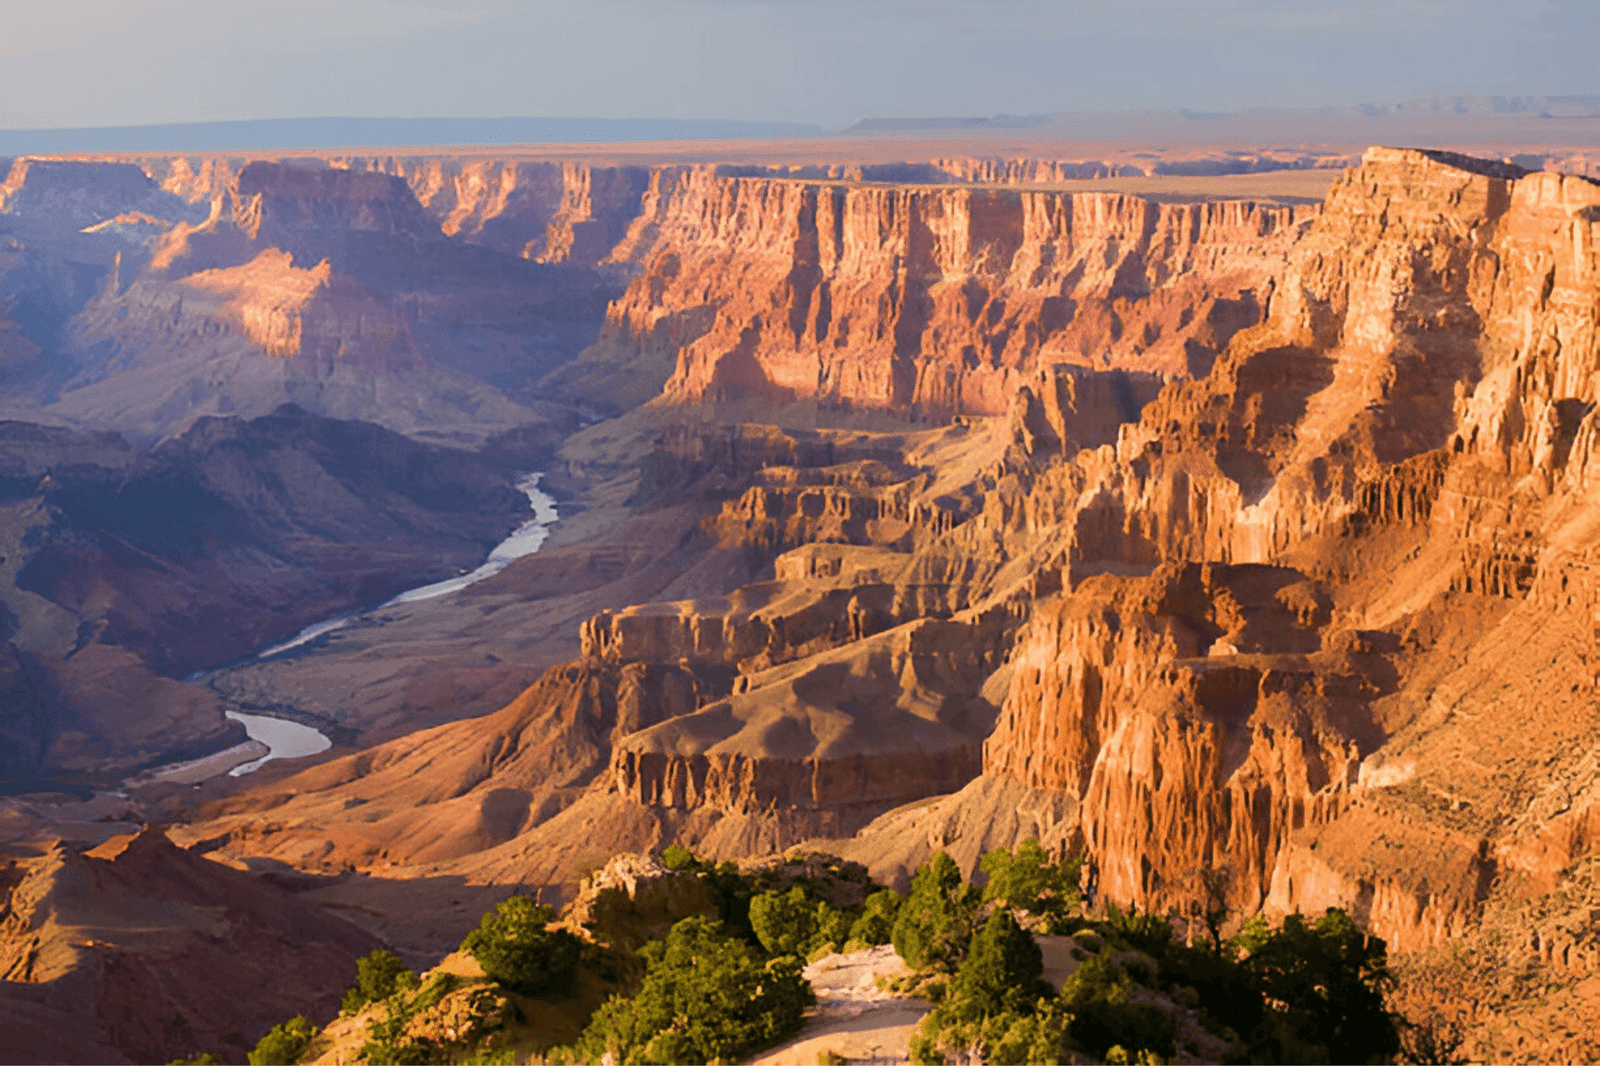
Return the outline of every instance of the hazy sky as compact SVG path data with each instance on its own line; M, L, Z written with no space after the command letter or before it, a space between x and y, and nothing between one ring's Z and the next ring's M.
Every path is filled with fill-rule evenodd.
M0 128L84 126L310 116L499 116L769 119L818 122L835 129L867 116L965 115L1184 106L1202 109L1394 101L1452 93L1526 95L1600 93L1600 3L1591 0L791 0L0 0Z

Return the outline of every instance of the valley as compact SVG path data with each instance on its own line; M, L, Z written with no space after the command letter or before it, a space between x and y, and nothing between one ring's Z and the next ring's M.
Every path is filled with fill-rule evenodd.
M568 905L615 856L677 847L745 870L797 848L836 855L899 892L940 851L970 880L985 853L1035 838L1052 857L1081 856L1087 904L1163 916L1193 940L1218 907L1228 926L1339 907L1385 944L1409 1016L1452 1020L1474 1059L1594 1058L1594 823L1600 736L1600 514L1594 502L1600 391L1600 185L1580 144L1470 143L1469 148L1035 145L1009 156L911 134L805 144L16 159L0 167L0 971L8 1003L85 1036L17 1051L18 1061L160 1061L204 1051L237 1060L277 1021L331 1009L375 946L424 969L447 957L488 908L513 894ZM199 985L241 950L271 971L303 941L316 950L266 980L249 1015L228 1016ZM326 747L262 761L240 715L312 729ZM137 970L183 1025L152 1029L128 990Z

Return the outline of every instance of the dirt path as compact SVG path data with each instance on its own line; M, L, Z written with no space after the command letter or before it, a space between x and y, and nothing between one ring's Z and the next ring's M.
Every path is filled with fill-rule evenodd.
M817 994L817 1007L798 1037L753 1061L758 1066L813 1066L827 1050L851 1063L908 1063L909 1041L932 1005L923 1000L904 997L877 988L878 976L896 976L909 972L892 947L883 946L844 955L830 954L807 966L804 972Z

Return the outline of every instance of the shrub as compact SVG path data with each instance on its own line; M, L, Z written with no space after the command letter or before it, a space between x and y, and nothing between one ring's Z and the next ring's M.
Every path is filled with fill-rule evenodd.
M484 915L479 926L462 941L461 950L471 953L489 977L509 988L527 995L570 994L583 942L569 931L546 929L555 916L553 911L525 896L513 896L501 902L495 910Z
M1032 936L1018 926L1008 910L999 910L992 914L981 931L973 937L967 955L958 972L948 1000L954 1007L975 1016L1031 1011L1039 998L1051 996L1053 990L1042 979L1042 953Z
M435 973L425 985L404 987L383 1001L383 1015L368 1022L367 1039L359 1052L359 1061L372 1064L394 1064L398 1066L411 1066L448 1061L447 1048L438 1040L413 1032L413 1022L418 1016L436 1006L458 987L460 980L451 973Z
M341 1014L355 1014L368 1003L386 999L397 991L416 987L419 978L394 953L379 948L358 961L358 983L347 992L341 1006Z
M1030 1013L1007 1012L991 1016L974 1025L936 1032L924 1021L924 1030L912 1036L910 1043L910 1058L913 1063L938 1064L946 1062L941 1045L955 1051L960 1058L971 1059L973 1050L977 1051L979 1061L1010 1066L1029 1064L1055 1064L1077 1060L1067 1052L1066 1028L1070 1019L1054 1001L1043 1001Z
M1037 839L1029 838L1017 847L1015 854L1001 848L983 855L980 866L987 879L983 894L984 902L998 902L1007 907L1024 911L1043 920L1051 932L1063 929L1080 900L1078 881L1083 860L1080 856L1061 863L1052 863Z
M752 898L748 906L749 923L756 939L770 955L794 954L808 959L826 950L835 950L851 938L852 919L849 913L833 906L826 901L814 899L804 887L796 885L785 894L771 889Z
M847 939L859 941L869 945L887 944L891 942L895 920L903 901L899 894L890 889L884 889L868 896L864 902L863 910L850 929Z
M939 969L950 973L958 967L972 935L978 902L976 890L964 885L959 870L948 854L940 850L916 871L908 897L898 910L891 938L897 953L914 969Z
M676 923L664 941L654 941L640 951L649 967L642 986L632 998L613 997L596 1012L574 1050L579 1061L598 1062L608 1051L623 1063L670 1063L726 1061L740 1058L799 1031L806 1009L815 998L792 955L762 964L747 941L724 934L721 923L694 916Z
M1171 1013L1154 1004L1134 1001L1132 983L1117 965L1104 954L1081 962L1063 985L1059 998L1062 1009L1073 1017L1067 1030L1073 1041L1103 1060L1113 1047L1133 1049L1133 1053L1150 1052L1163 1058L1171 1057L1176 1049L1177 1022Z
M807 955L808 959L826 952L840 950L850 938L853 921L851 913L835 907L824 901L819 901L814 912L815 932Z
M1244 955L1242 966L1251 974L1271 1009L1251 1041L1254 1055L1266 1055L1279 1062L1312 1061L1362 1062L1394 1055L1401 1047L1394 1020L1384 1008L1383 992L1392 981L1387 969L1385 941L1365 934L1344 912L1331 908L1311 926L1298 914L1288 915L1279 929L1271 930L1261 916L1251 921L1232 943Z
M695 869L698 864L696 858L689 849L679 844L674 843L664 849L661 856L662 862L666 869L673 871L683 871Z
M1042 979L1042 955L1032 936L1018 926L1008 910L996 910L973 940L950 990L923 1022L915 1054L919 1062L942 1061L945 1048L969 1058L974 1051L981 1061L998 1062L1049 1061L1060 1055L1066 1019L1055 1012L1042 1022L1034 1017L1042 1003L1047 1007L1053 990Z
M250 1066L288 1066L297 1062L307 1049L311 1041L317 1034L317 1028L303 1015L297 1015L292 1018L273 1027L246 1056Z
M1140 914L1136 905L1124 912L1114 904L1107 903L1107 919L1104 925L1106 932L1130 946L1157 959L1162 957L1172 939L1172 927L1166 919L1151 913Z
M753 897L749 904L749 921L757 939L763 948L772 955L807 954L817 933L817 909L801 886L795 886L786 893L770 890Z

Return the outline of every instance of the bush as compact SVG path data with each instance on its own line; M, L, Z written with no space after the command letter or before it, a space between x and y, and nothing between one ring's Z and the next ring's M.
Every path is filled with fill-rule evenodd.
M973 1050L977 1049L980 1061L1008 1066L1028 1064L1055 1064L1077 1060L1067 1052L1066 1028L1070 1019L1054 1001L1045 1001L1029 1013L1006 1012L986 1018L974 1025L937 1031L925 1021L923 1031L913 1035L910 1042L910 1058L913 1063L943 1064L946 1060L940 1044L949 1048L961 1058L971 1060Z
M568 930L548 930L547 926L554 918L554 911L525 896L513 896L501 902L495 911L484 914L479 926L462 941L461 949L473 955L487 976L507 987L530 996L570 995L583 942Z
M785 894L771 889L752 898L748 906L749 923L756 939L766 952L773 955L796 955L808 959L826 950L837 950L850 939L853 926L851 914L813 896L804 886L796 885Z
M862 942L869 945L887 944L891 942L895 920L903 901L899 894L890 889L884 889L868 896L864 902L863 910L850 929L848 939Z
M1051 932L1064 929L1069 918L1080 902L1078 879L1083 860L1080 856L1061 863L1052 863L1037 839L1029 838L1020 844L1014 854L1004 849L997 849L983 856L980 867L987 879L983 894L984 902L997 902L1007 907L1024 911L1043 920Z
M1114 961L1103 955L1082 962L1063 985L1059 998L1061 1008L1073 1017L1067 1029L1072 1040L1097 1057L1104 1059L1112 1048L1134 1049L1132 1053L1149 1052L1166 1059L1174 1055L1177 1032L1176 1020L1171 1013L1151 1003L1137 1002L1132 998L1133 984Z
M1385 941L1365 934L1343 911L1330 909L1310 927L1299 914L1288 915L1279 929L1271 930L1263 918L1252 919L1231 945L1244 955L1242 964L1272 1008L1251 1040L1253 1056L1265 1055L1278 1062L1317 1061L1360 1062L1393 1056L1401 1047L1393 1017L1385 1010L1383 993L1392 980L1387 970Z
M951 973L959 966L973 933L978 901L976 890L963 884L960 872L948 854L940 850L916 871L908 897L898 910L891 939L898 954L914 969L936 969Z
M393 953L383 949L378 949L358 961L358 983L347 992L341 1006L341 1013L348 1015L356 1013L369 1002L381 1001L403 989L415 988L419 978Z
M435 973L425 985L404 987L383 1002L383 1015L368 1022L367 1038L360 1051L358 1061L373 1064L394 1064L398 1066L413 1066L446 1061L445 1050L438 1041L410 1033L413 1020L420 1014L437 1005L459 985L459 978L447 973Z
M679 844L674 843L664 849L661 856L662 863L669 871L683 871L695 869L698 864L696 858L689 849Z
M317 1028L303 1015L297 1015L292 1018L273 1027L246 1056L250 1066L288 1066L297 1062L307 1049L311 1041L317 1034Z
M1107 903L1107 917L1104 928L1107 933L1131 947L1157 959L1162 957L1172 940L1172 927L1166 919L1151 913L1140 914L1136 905L1124 912L1114 904Z
M1042 979L1042 955L1032 936L1018 926L1008 910L996 910L975 937L949 991L924 1021L915 1054L917 1062L943 1061L942 1049L950 1049L969 1059L973 1051L982 1062L1047 1061L1059 1056L1066 1019L1055 1012L1042 1022L1034 1017L1041 1005L1047 1006L1053 991Z
M1031 1011L1038 998L1050 996L1053 990L1042 979L1042 953L1032 936L1018 926L1008 910L998 910L992 914L981 931L972 939L967 955L958 972L950 994L951 1002L960 1004L962 1009L977 1015L990 1015L1013 1011Z
M817 935L817 907L802 887L796 886L786 893L770 890L753 897L749 904L749 922L758 942L771 955L808 954Z
M798 960L788 955L762 965L747 941L724 934L721 923L694 916L676 923L665 940L652 942L640 951L649 967L642 986L632 998L613 997L595 1013L575 1049L578 1061L597 1062L609 1052L622 1063L702 1063L735 1060L789 1036L800 1029L805 1011L815 1000L809 984L801 976Z

